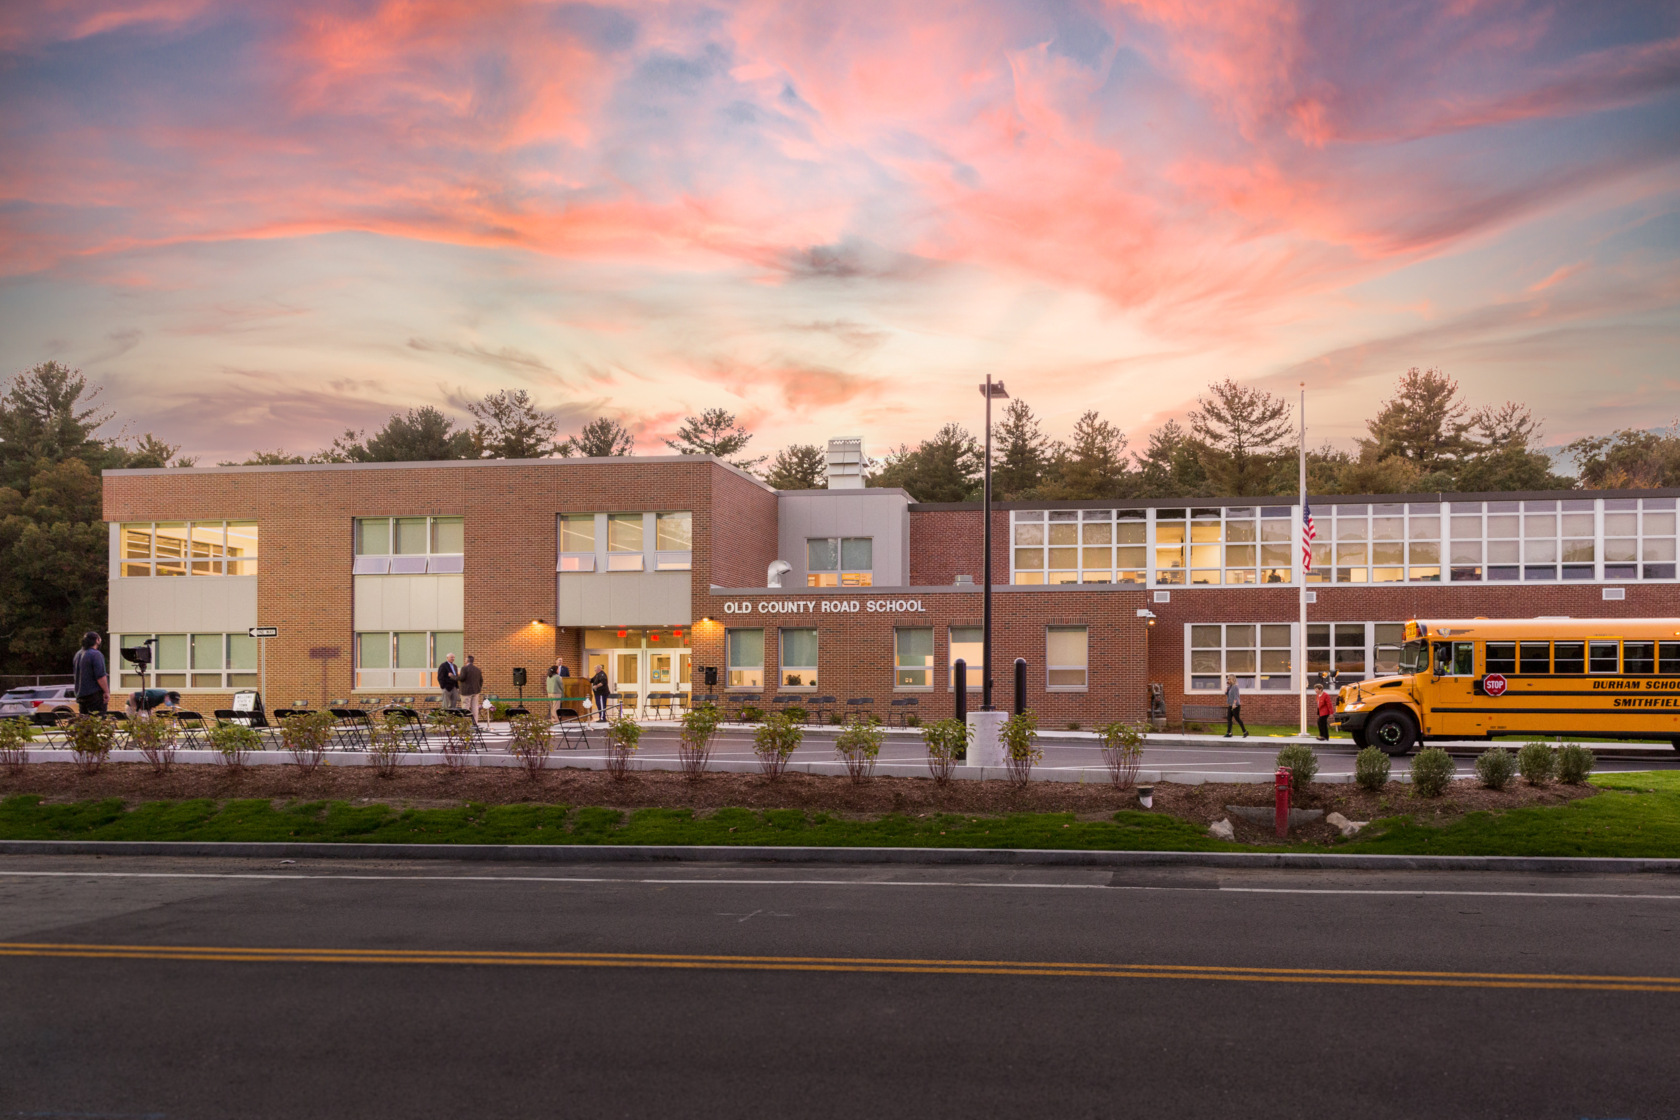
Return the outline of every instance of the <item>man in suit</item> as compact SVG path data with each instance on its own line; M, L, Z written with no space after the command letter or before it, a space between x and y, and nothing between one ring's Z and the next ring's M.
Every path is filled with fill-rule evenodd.
M444 696L444 708L459 708L461 704L461 697L459 673L455 664L455 653L449 653L437 668L437 683Z
M473 655L466 655L466 664L459 672L459 687L463 706L468 708L475 723L479 722L480 715L479 704L483 688L483 679L482 670L477 666Z

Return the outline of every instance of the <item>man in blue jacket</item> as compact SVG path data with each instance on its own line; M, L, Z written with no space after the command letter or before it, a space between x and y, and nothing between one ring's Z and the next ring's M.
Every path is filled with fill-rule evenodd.
M85 715L107 711L109 702L110 684L106 662L99 648L102 640L97 632L89 631L83 635L80 648L73 658L73 670L74 690L80 712Z

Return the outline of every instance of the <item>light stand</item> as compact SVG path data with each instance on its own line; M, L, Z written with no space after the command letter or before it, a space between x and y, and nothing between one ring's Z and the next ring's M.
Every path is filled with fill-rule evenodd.
M992 585L993 581L991 540L992 526L992 399L1009 399L1002 381L994 382L988 373L985 383L979 387L986 400L986 417L983 474L983 610L982 675L982 711L993 712L992 601Z

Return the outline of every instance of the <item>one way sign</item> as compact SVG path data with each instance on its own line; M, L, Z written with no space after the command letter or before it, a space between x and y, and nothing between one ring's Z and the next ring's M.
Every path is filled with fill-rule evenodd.
M270 638L278 636L278 627L253 627L248 630L249 636L255 638Z

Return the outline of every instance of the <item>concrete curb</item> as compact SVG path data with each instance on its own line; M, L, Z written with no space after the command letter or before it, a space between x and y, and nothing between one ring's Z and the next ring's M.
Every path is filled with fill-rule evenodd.
M71 855L275 859L434 860L577 864L600 863L700 863L1056 866L1113 868L1165 866L1251 869L1407 871L1503 871L1507 872L1680 874L1680 859L1632 858L1368 855L1325 853L1136 851L1100 851L1041 849L957 849L731 846L361 844L357 843L44 841L0 841L0 855Z

